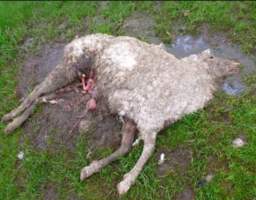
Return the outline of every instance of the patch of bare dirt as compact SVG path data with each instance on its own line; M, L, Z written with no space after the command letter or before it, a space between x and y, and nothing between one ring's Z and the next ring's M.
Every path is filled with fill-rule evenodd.
M79 200L82 198L80 198L73 192L72 192L68 195L67 200Z
M23 126L25 130L24 133L28 137L35 148L40 149L58 149L58 147L63 146L71 150L75 147L76 138L80 135L78 123L74 128L74 126L77 122L79 117L84 113L89 96L81 93L82 88L78 86L79 80L77 82L66 88L65 92L59 92L56 99L57 103L53 104L43 104L39 110L31 116L31 117ZM63 44L45 45L38 54L27 58L24 64L21 68L18 79L19 80L16 92L18 97L21 98L29 94L36 85L41 82L54 67L58 64L62 57L64 45ZM87 113L84 120L91 121L94 125L87 138L89 138L89 145L100 147L117 147L120 141L120 134L121 126L115 116L110 115L108 110L102 99L99 99L97 103L97 110L92 113ZM83 134L87 131L80 130Z
M148 42L156 44L160 44L161 42L161 40L157 37L154 29L155 25L155 22L153 18L147 14L145 13L134 12L130 17L126 18L121 28L121 30L124 34L125 35L139 38L147 41Z
M188 187L186 188L179 194L178 195L176 199L177 200L195 200L195 195L193 190L191 189L193 188Z
M185 174L191 162L192 158L192 152L191 150L180 147L178 147L178 148L174 150L166 149L162 150L158 150L157 154L157 158L159 158L161 153L164 153L165 155L165 162L158 166L157 173L158 176L163 177L168 175L168 174L173 172L176 173L183 175Z
M215 122L220 123L224 123L228 124L232 123L232 116L231 118L230 113L229 111L219 112L214 112L214 110L210 108L207 109L206 107L207 112L208 110L210 114L209 115L209 120Z
M46 200L54 200L58 199L57 191L56 186L52 185L54 184L48 183L44 185L43 185L41 189L42 189L44 196L43 194L43 199Z
M226 171L228 171L229 167L228 166L228 161L226 160L221 160L219 159L215 156L210 156L208 159L208 169L207 167L208 171L207 169L208 174L212 173L215 174L217 172L221 170Z

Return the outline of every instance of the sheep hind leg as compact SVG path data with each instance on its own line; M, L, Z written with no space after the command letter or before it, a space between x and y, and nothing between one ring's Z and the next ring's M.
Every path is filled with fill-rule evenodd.
M9 123L5 129L4 130L5 133L8 134L12 132L17 128L23 124L26 120L33 112L36 105L35 103L32 103L21 115L13 119L13 121Z
M12 120L14 118L24 111L26 109L30 107L30 106L37 97L39 93L40 89L40 85L39 85L37 86L36 86L32 92L26 97L18 107L13 110L2 117L2 121L5 122Z
M103 159L97 161L93 161L89 166L84 167L81 171L80 179L83 180L87 178L93 174L100 171L100 169L104 167L110 163L115 160L119 157L124 155L129 152L130 148L131 149L134 138L136 132L136 128L135 124L131 121L126 121L122 129L122 138L121 145L118 150L117 150L109 156Z
M27 108L26 108L22 114L14 118L12 122L10 122L4 130L5 133L8 134L12 132L17 128L23 124L32 113L33 113L37 103L45 102L46 101L55 97L57 95L53 93L50 94L46 96L43 96L38 99L34 102Z
M76 77L77 73L75 72L75 68L71 67L68 67L64 65L57 65L55 69L45 78L43 82L36 86L33 91L29 94L17 108L8 113L2 117L2 121L5 122L9 121L13 119L23 112L25 110L42 95L45 94L52 92L64 86L73 81Z
M124 179L117 185L118 192L120 196L121 195L127 192L132 185L134 184L136 179L142 170L144 166L152 154L154 150L155 146L156 134L148 134L146 139L145 137L144 140L144 144L143 151L139 159L131 171L124 175Z

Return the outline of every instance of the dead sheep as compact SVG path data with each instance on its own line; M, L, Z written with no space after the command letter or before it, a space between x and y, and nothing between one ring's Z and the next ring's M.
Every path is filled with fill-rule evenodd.
M95 173L100 171L100 169L128 152L131 148L137 131L139 136L144 141L143 151L139 159L131 171L127 173L117 187L119 194L125 194L135 182L143 167L154 151L157 134L163 129L181 118L185 115L196 111L204 107L213 97L213 93L217 90L219 81L224 77L238 72L239 63L214 56L208 49L197 55L193 55L180 59L167 52L160 46L145 43L135 38L123 36L116 37L104 34L93 34L73 40L65 47L63 61L57 65L55 69L24 99L20 106L9 113L3 116L2 120L5 122L12 120L6 127L5 132L9 133L18 127L31 115L36 104L45 96L69 84L84 74L88 75L91 71L95 73L93 89L91 90L92 94L92 102L89 103L95 110L98 94L105 98L107 104L111 112L118 115L123 119L122 138L121 145L116 151L106 158L92 162L89 166L84 167L81 171L80 179L83 180ZM85 88L89 85L84 85Z

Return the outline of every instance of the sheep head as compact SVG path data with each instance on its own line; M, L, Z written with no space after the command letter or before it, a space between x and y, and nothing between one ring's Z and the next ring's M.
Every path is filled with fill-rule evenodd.
M218 79L219 78L223 78L228 76L233 75L238 73L240 68L239 69L240 63L236 62L237 61L227 59L220 57L215 56L208 48L207 50L206 50L202 52L198 55L200 59L208 65L209 69L209 73Z

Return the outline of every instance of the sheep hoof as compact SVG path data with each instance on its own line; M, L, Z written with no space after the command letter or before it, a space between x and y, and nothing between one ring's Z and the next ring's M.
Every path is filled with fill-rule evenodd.
M118 194L120 195L124 195L122 194L128 193L126 192L130 189L131 185L131 181L127 178L124 179L124 180L120 182L117 186Z
M6 122L11 120L12 118L12 117L9 113L5 115L4 115L1 120L2 122Z
M18 124L16 120L13 121L7 125L5 129L4 130L5 135L6 134L10 134L11 133L20 126L19 122Z
M6 134L10 134L13 130L14 129L10 126L7 126L4 130L4 131Z
M93 161L89 166L84 167L81 171L80 176L80 180L82 181L87 178L89 177L100 169L99 163L97 161Z

